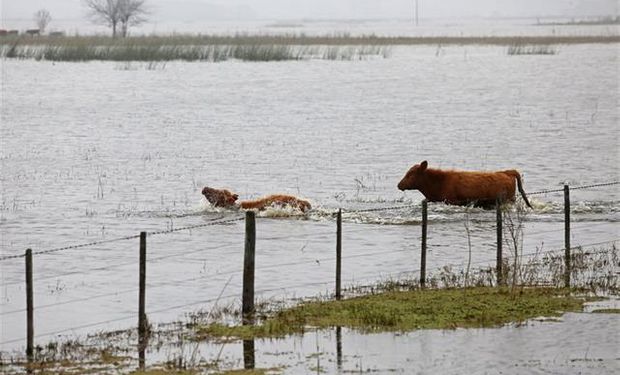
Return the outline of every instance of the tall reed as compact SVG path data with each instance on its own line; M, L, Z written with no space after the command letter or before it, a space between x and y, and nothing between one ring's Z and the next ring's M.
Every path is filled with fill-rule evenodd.
M77 39L65 38L64 43L54 39L49 44L44 42L40 44L23 43L19 38L8 44L0 44L0 57L56 61L88 61L92 60L113 61L140 61L144 62L181 60L186 61L201 61L218 62L233 59L244 61L275 61L321 59L328 60L354 60L375 57L386 58L390 56L391 46L337 45L306 45L245 43L246 39L240 39L231 44L183 44L174 39L134 39L122 40L112 43L104 39Z

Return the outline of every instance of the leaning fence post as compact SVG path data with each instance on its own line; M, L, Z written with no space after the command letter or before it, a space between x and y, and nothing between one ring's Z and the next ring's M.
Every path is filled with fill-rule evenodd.
M342 243L342 209L339 209L337 216L337 227L336 250L336 300L341 300L341 277Z
M571 268L571 255L570 232L570 208L569 185L565 183L564 188L564 202L565 224L565 273L564 277L565 281L565 287L570 288Z
M499 286L503 284L502 263L503 262L502 245L503 237L502 239L503 229L502 214L501 207L501 203L499 199L496 202L496 218L497 226L496 224L497 236L497 256L496 263L497 285Z
M426 263L427 241L427 201L426 199L422 201L422 228L421 251L421 256L420 279L420 284L423 289L425 287L426 275Z
M145 359L144 355L146 344L147 320L145 309L146 279L146 240L147 232L140 232L139 261L139 303L138 336L139 361L140 368L143 368Z
M245 244L244 259L243 282L242 309L242 321L244 325L253 324L254 320L254 290L255 258L256 227L255 224L255 212L250 210L246 211L245 224Z
M33 303L33 274L32 253L32 249L27 249L25 253L26 279L26 295L27 317L27 339L26 354L29 361L33 360L34 346L34 327L33 325L34 321L33 312L34 308Z

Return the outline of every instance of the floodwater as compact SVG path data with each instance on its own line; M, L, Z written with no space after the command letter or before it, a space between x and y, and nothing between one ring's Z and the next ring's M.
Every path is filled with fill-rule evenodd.
M241 218L243 213L210 208L199 194L204 185L229 188L245 199L272 193L286 193L309 199L316 209L302 219L277 210L259 215L257 223L256 287L259 299L295 298L333 293L335 228L332 212L343 207L343 284L360 286L379 280L415 275L419 267L420 192L400 192L395 185L411 165L427 159L432 167L484 170L515 168L521 171L527 193L560 188L565 181L574 187L620 180L618 116L619 98L618 45L558 45L555 55L509 56L504 46L422 46L393 48L391 57L352 61L241 62L141 64L2 61L2 91L1 130L2 192L0 226L2 257L22 254L27 247L38 251L202 224L206 226L148 237L147 310L151 323L182 319L186 313L236 301L240 297L244 228L242 220L214 226L214 221ZM89 332L131 327L137 322L138 240L133 238L34 255L36 341L40 343ZM495 257L495 213L432 204L430 210L428 269L450 265L460 269L467 261L468 240L464 221L469 216L472 260L477 265L493 264ZM576 352L556 366L548 358L557 354L536 330L548 329L545 323L535 327L464 331L395 335L353 335L361 360L384 353L376 343L390 342L390 348L411 346L412 356L394 361L395 368L414 368L410 361L424 355L424 347L417 348L416 339L426 337L438 349L420 369L431 369L442 361L442 340L451 335L458 340L479 340L481 347L491 338L504 343L517 337L532 337L513 343L515 361L527 365L517 353L530 349L557 373L567 361L580 358ZM572 246L608 247L619 238L620 192L615 185L572 191ZM24 258L1 261L1 351L23 348L25 333ZM555 250L564 247L562 193L531 195L534 208L525 218L524 252ZM566 317L570 337L607 346L618 343L595 329L601 320L585 314ZM360 210L404 205L412 208L365 212ZM617 319L607 326L617 333ZM359 359L348 357L350 367Z
M183 357L185 361L193 359L213 359L218 355L224 365L236 368L285 368L286 374L337 374L360 373L395 374L498 374L614 374L620 370L619 345L617 330L620 320L617 314L603 314L569 313L554 321L531 320L519 326L507 325L500 328L441 330L423 330L406 333L363 333L343 328L320 331L314 331L284 339L246 341L213 345L187 344L183 351L166 349L147 354L147 361L150 356L174 360L179 352L188 353Z

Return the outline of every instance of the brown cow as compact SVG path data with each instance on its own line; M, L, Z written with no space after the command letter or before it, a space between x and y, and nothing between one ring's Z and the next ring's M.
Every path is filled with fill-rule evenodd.
M280 207L284 207L288 206L304 212L311 209L311 205L308 201L297 198L293 196L277 194L278 195L269 195L256 200L240 201L237 205L243 209L248 209L263 210L269 207L275 206ZM217 207L222 207L229 208L236 207L238 195L231 192L225 189L216 189L208 187L204 187L202 193L211 204Z
M494 207L496 200L515 202L515 182L527 206L532 208L523 189L520 174L515 170L510 170L490 172L447 171L428 168L427 160L410 168L398 185L399 190L419 190L429 202L443 202L454 205L467 205L473 203L476 207L490 208Z

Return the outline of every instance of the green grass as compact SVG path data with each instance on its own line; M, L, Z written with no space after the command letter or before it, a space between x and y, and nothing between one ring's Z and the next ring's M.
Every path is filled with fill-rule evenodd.
M245 339L265 337L278 337L302 332L309 327L323 328L341 326L368 331L408 331L420 329L438 329L494 327L511 322L520 322L539 316L558 316L567 311L581 311L584 299L570 296L568 290L551 288L525 288L512 291L505 289L478 287L480 288L396 291L338 301L321 301L309 302L277 313L258 326L228 326L220 324L213 324L198 328L198 338L224 338L228 337Z

